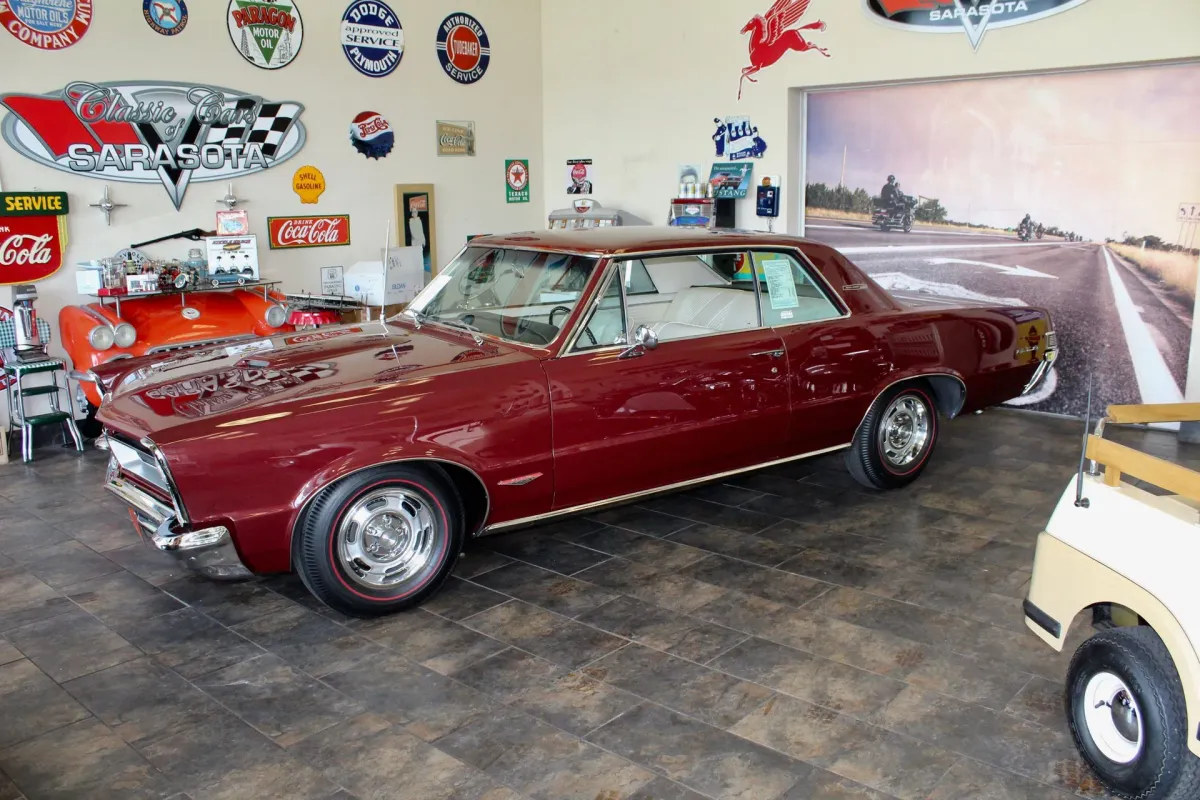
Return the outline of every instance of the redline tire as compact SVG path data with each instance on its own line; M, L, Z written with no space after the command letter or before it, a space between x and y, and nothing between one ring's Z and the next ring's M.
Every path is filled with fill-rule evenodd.
M869 488L882 490L900 488L914 481L924 469L934 448L939 431L939 421L932 393L925 381L911 381L886 389L875 401L857 430L845 457L848 472L861 484ZM913 438L905 439L904 417L912 418ZM904 458L892 458L900 449L904 449ZM898 409L898 405L904 407L896 412L900 418L893 415L893 409Z
M450 574L462 548L464 536L464 513L461 499L442 471L436 468L402 464L363 470L328 487L314 498L298 527L295 551L296 569L303 583L316 598L337 611L356 616L379 616L418 606L434 594Z
M1065 702L1070 731L1080 752L1102 783L1113 793L1128 800L1193 800L1200 797L1200 761L1188 748L1189 727L1182 685L1168 649L1152 628L1143 626L1115 628L1097 633L1082 644L1074 654L1067 675ZM1116 709L1133 709L1137 733L1128 757L1119 761L1107 755L1115 751L1097 722L1097 706L1089 699L1090 689L1108 677L1127 695L1114 704Z

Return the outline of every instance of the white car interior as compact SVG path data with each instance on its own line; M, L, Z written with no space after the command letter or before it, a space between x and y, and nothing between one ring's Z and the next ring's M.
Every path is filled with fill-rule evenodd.
M633 331L645 325L661 342L841 317L841 313L793 256L770 252L726 252L638 258L617 262L611 269L600 298L571 346L577 351L628 343ZM598 260L546 252L469 248L428 286L410 307L431 321L532 344L546 345L555 339L575 309Z

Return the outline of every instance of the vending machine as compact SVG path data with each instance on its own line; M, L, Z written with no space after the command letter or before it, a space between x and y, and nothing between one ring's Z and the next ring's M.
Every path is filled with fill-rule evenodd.
M573 200L572 207L553 211L549 217L549 229L584 229L624 225L622 213L618 210L606 208L596 201L584 198Z

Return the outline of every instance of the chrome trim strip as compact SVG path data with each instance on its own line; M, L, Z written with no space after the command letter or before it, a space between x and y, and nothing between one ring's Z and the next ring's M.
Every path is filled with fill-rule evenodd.
M182 350L216 346L262 338L254 334L243 334L240 335L168 345L162 345L150 348L146 351L146 355L152 355L169 352L174 352Z
M183 501L166 459L160 448L147 438L142 438L141 443L155 458L168 486L168 490L171 495L177 518L181 525L189 525L190 521Z
M85 314L91 317L97 322L101 324L106 325L115 333L115 329L116 325L109 320L103 315L88 305L81 305L83 306L78 306Z
M532 516L486 526L477 536L480 536L559 517L624 503L653 495L669 493L689 486L721 479L725 477L824 454L848 448L853 443L849 443L735 469L629 494Z
M604 266L602 271L600 280L593 299L586 303L582 314L578 315L568 337L562 341L567 343L558 350L558 356L568 355L589 354L617 349L624 350L628 345L620 344L596 347L586 350L575 350L579 338L582 334L587 322L595 312L602 301L614 274L619 275L619 266L620 262L607 259L601 262ZM627 325L627 316L623 298L622 303Z
M173 521L171 510L131 483L120 478L112 478L105 482L104 488L149 521L152 525L148 526L139 518L138 525L152 534L166 523Z

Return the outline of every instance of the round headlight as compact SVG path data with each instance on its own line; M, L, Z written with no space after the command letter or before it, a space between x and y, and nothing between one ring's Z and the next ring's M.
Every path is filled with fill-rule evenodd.
M121 348L129 348L135 343L137 336L136 331L133 326L126 322L121 322L115 328L113 337L116 345Z
M273 305L266 310L265 320L268 325L272 327L280 327L285 324L288 318L288 313L287 309L279 305Z
M101 351L110 349L114 344L115 337L111 328L106 325L98 325L89 332L88 337L89 344L95 349Z

